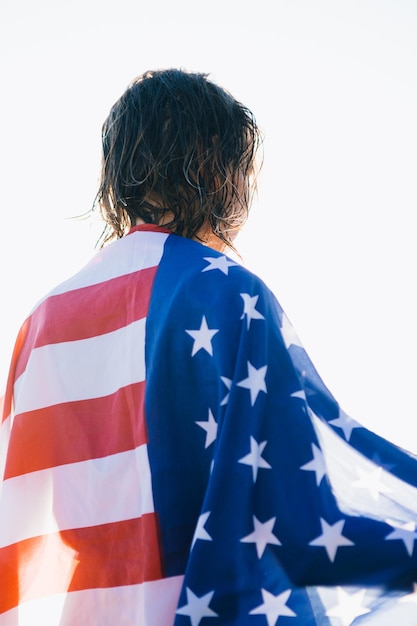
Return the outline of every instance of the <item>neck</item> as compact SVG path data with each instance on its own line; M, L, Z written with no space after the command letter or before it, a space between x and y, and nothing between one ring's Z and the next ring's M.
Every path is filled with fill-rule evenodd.
M207 225L199 231L194 239L215 250L221 252L225 252L227 248L227 244L214 234L211 229ZM170 222L169 216L166 216L164 220L159 223L159 226L166 226ZM146 223L140 218L136 218L135 225L140 225Z

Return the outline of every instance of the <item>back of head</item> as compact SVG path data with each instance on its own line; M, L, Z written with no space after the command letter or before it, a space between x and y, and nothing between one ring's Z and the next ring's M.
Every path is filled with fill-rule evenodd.
M123 236L138 219L146 223L163 224L176 233L189 238L199 238L199 233L207 229L228 245L232 245L233 236L246 220L256 182L256 154L261 141L260 133L252 113L225 90L209 80L207 75L173 69L147 72L133 80L121 97L113 106L103 125L103 155L101 176L97 200L102 215L107 225L104 235L104 241Z

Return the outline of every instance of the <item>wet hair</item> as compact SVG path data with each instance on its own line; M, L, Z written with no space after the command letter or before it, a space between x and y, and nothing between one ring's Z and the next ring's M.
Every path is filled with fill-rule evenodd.
M123 237L138 218L149 224L163 224L174 233L190 238L197 238L202 228L207 228L225 243L233 248L233 236L246 220L256 185L256 174L260 166L257 155L261 142L261 133L250 110L232 97L230 93L210 81L207 74L186 72L177 68L147 72L135 78L112 108L102 127L102 163L98 191L95 203L106 224L101 240L102 245L113 239Z

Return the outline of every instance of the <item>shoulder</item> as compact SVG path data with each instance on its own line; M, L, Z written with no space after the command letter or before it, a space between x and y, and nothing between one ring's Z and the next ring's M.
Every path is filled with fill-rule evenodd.
M187 286L191 284L202 289L215 289L227 293L232 293L237 290L247 289L261 292L272 297L272 293L262 279L230 256L220 252L194 241L173 235L168 238L165 245L165 251L161 263L160 272L171 276L177 285Z
M156 275L152 297L152 312L157 312L159 320L163 311L172 318L184 317L197 317L203 315L217 324L217 319L227 321L233 325L233 320L243 320L245 315L253 315L279 326L281 325L282 311L275 296L261 278L227 255L220 253L197 242L173 235L167 239L163 256Z

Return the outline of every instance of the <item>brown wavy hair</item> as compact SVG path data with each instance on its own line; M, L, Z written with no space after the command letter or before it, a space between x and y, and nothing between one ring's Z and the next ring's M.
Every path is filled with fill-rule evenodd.
M230 93L210 81L207 74L168 69L147 72L135 78L112 108L102 127L102 162L98 193L94 202L106 224L101 239L101 245L125 235L138 218L149 224L163 224L174 233L190 238L197 238L201 229L208 228L223 242L233 248L233 236L246 220L256 186L256 178L260 165L257 154L262 141L260 131L250 110L232 97Z

